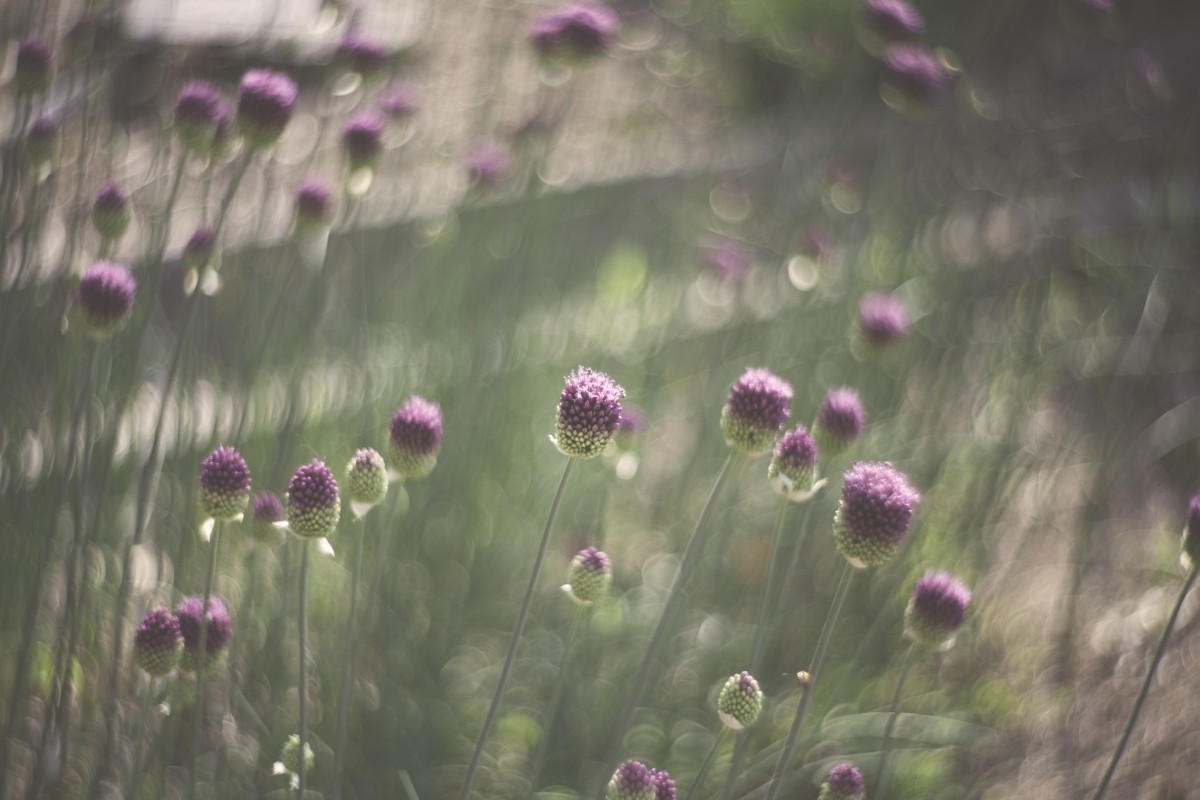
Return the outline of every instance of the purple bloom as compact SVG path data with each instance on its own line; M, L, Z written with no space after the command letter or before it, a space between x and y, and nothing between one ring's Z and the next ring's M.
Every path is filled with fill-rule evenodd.
M768 478L776 492L794 502L802 502L808 499L816 489L815 481L819 450L804 425L797 425L795 429L784 433L776 443L772 460L768 468Z
M275 524L285 519L284 507L278 496L272 492L267 491L254 495L250 500L247 520L249 533L257 541L264 544L274 545L279 543L283 537L283 532Z
M826 781L822 786L820 795L818 800L856 800L865 797L865 783L862 773L851 764L843 763L832 768L828 774Z
M46 114L35 119L29 126L26 132L24 147L26 156L32 164L39 167L52 161L55 157L60 129L57 120L53 117Z
M908 320L904 306L898 299L891 295L879 293L871 293L864 296L859 304L857 324L860 332L871 347L877 350L883 349L899 341L907 334Z
M883 55L884 83L902 102L906 110L921 111L929 109L939 101L949 84L949 75L944 65L932 52L914 45L898 44L887 48Z
M146 614L137 627L134 639L134 659L136 664L152 676L163 676L175 668L179 661L184 644L179 621L169 610L159 607Z
M619 17L610 7L596 3L581 2L567 4L535 20L530 30L530 40L537 53L545 58L573 62L581 62L601 55L611 45L620 23Z
M835 543L842 554L854 566L860 568L883 565L894 555L908 534L911 518L920 497L905 475L890 464L878 462L856 462L843 474L845 479L840 502L834 520Z
M218 656L224 653L232 637L231 621L223 599L217 596L211 596L206 607L202 596L190 596L183 599L175 609L184 643L182 662L183 668L192 671L197 670L202 616L206 617L204 650L205 658L205 672L211 672L219 663Z
M766 369L749 368L732 387L723 410L720 423L727 444L753 456L764 453L772 447L790 413L789 403L793 396L793 391L790 385Z
M174 116L176 133L184 147L205 156L212 155L219 124L222 119L228 120L230 113L228 105L218 88L213 84L202 81L191 81L183 87L176 101Z
M419 93L413 84L406 82L396 82L385 92L379 103L381 109L390 119L397 120L409 117L416 113L420 105Z
M730 677L724 684L718 697L717 706L719 717L726 726L734 730L740 730L753 724L761 712L763 705L763 694L757 681L745 670Z
M440 405L412 395L394 414L390 425L389 448L390 467L401 479L420 478L428 474L435 466L443 431Z
M351 171L367 168L375 168L383 151L383 143L382 138L386 123L385 119L379 112L372 110L357 112L346 124L343 134L343 144Z
M183 263L190 268L199 269L208 264L212 258L215 241L215 232L207 226L201 224L190 236L183 249Z
M861 16L864 26L874 34L884 40L891 42L907 40L924 31L924 22L920 14L906 0L866 0L861 11Z
M676 800L676 784L665 770L650 769L650 773L655 795L655 800Z
M466 167L471 184L478 188L485 188L497 186L506 178L512 167L512 158L508 150L496 142L487 142L477 147L467 156Z
M614 773L608 785L606 796L606 800L657 800L652 771L639 762L632 760L627 760L620 765Z
M249 147L264 148L272 146L279 141L292 116L298 93L297 87L290 77L282 73L263 69L249 70L243 77L240 86L236 118L237 126Z
M318 178L307 178L297 190L295 201L295 220L297 235L302 238L308 238L326 229L332 222L334 211L333 193L325 182Z
M287 491L286 514L290 530L303 538L317 538L326 537L333 533L340 517L341 503L337 484L332 473L324 463L315 456L312 462L297 469L290 481Z
M865 422L865 413L860 397L856 391L848 387L838 387L828 392L819 409L813 428L813 434L821 452L828 458L841 454L859 437Z
M376 76L387 67L389 56L387 47L382 43L357 33L347 33L337 45L335 55L338 62L343 64L349 71L356 72L365 79Z
M621 415L620 401L624 396L624 390L607 375L581 366L565 378L565 386L560 396L557 413L555 443L559 450L568 456L586 459L601 455L617 429Z
M703 251L704 261L709 270L718 277L730 281L737 281L744 277L748 271L752 261L752 255L749 249L739 241L729 238L723 238L705 247Z
M40 95L49 89L53 79L54 63L53 49L47 40L35 33L25 37L18 45L14 84L18 95L25 96Z
M102 184L95 197L92 205L91 218L94 227L104 240L116 240L121 238L127 230L132 218L129 196L125 190L117 183L109 181Z
M568 581L565 588L574 599L583 604L591 604L604 595L612 579L612 571L610 559L605 553L590 545L576 554L571 563L568 573Z
M926 645L944 647L952 643L954 635L963 623L971 598L971 591L951 575L945 572L929 570L917 582L905 614L906 632L913 640Z
M110 337L122 328L132 312L137 286L135 279L123 265L105 261L99 261L94 263L85 271L73 296L72 309L87 333L94 338L101 339Z
M235 519L246 507L250 497L251 475L246 462L236 449L220 445L203 460L199 471L200 503L205 514L215 520L224 521Z
M372 448L361 448L355 452L347 467L347 487L352 503L365 507L363 511L381 502L386 495L388 487L387 467L382 456Z

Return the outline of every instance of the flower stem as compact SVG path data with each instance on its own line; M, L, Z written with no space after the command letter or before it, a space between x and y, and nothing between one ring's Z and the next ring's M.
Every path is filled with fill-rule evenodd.
M891 706L891 712L886 725L881 745L881 758L875 783L877 796L884 798L888 796L886 791L890 778L887 768L892 742L892 736L899 713L899 706L904 685L912 664L915 651L917 647L915 642L909 646L901 666Z
M299 651L299 675L298 698L299 752L297 797L302 799L305 793L307 766L306 750L307 734L306 701L308 677L307 660L307 584L311 539L305 538L302 543L299 583L299 606L298 629Z
M721 729L715 738L698 771L686 795L684 795L684 800L691 800L697 790L703 783L709 769L715 758L717 752L727 733L730 729L726 726L722 724Z
M546 713L543 731L533 763L531 789L536 791L556 719L569 668L571 649L581 619L585 613L585 608L578 603L572 610L564 642L561 662L557 678Z
M215 577L220 535L223 525L222 521L216 521L213 528L203 600L201 611L196 660L195 714L189 764L189 797L194 799L196 795L196 761L199 755L204 716L204 692L206 676L206 655L209 608Z
M356 525L358 537L356 558L351 573L350 595L346 621L346 642L339 699L334 754L333 786L330 794L333 800L338 800L341 794L351 691L355 676L355 635L357 615L357 597L363 561L363 552L366 546L365 516L358 519Z
M1120 740L1101 781L1090 800L1101 800L1105 795L1114 773L1127 745L1145 700L1149 692L1157 668L1165 652L1166 646L1185 599L1200 570L1200 565L1193 564L1181 589L1164 629L1135 703Z
M461 795L462 800L469 800L475 776L484 748L497 714L502 697L517 651L529 609L566 483L576 459L568 458L556 490L535 559L534 565L501 672L498 683L468 767Z

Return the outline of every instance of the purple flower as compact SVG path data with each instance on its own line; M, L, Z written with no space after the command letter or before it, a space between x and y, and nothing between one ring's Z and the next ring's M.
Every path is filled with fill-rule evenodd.
M365 110L357 113L348 121L343 132L343 144L351 172L366 168L375 168L383 151L382 137L386 124L384 117L379 112L372 110Z
M772 459L768 467L768 478L775 491L793 502L802 502L808 499L818 487L815 483L816 471L818 460L818 450L807 430L803 425L797 425L795 429L784 433L776 443Z
M86 333L94 338L101 339L110 337L122 328L132 312L137 286L135 279L123 265L105 261L99 261L94 263L85 271L73 296L72 309L74 315L81 323Z
M861 11L861 18L865 27L872 33L885 41L892 42L907 40L924 31L924 22L920 14L906 0L866 0Z
M773 445L790 413L789 403L793 396L793 391L790 385L766 369L749 368L732 387L723 410L720 422L724 437L728 445L751 455L766 453Z
M945 92L949 82L949 75L944 65L933 53L919 46L898 43L887 48L883 55L884 83L898 99L904 109L918 112L927 110L936 104Z
M412 395L394 414L390 424L389 447L390 468L402 479L414 479L426 476L435 466L443 431L440 405Z
M297 190L295 201L295 216L296 234L301 238L308 238L327 229L332 222L334 211L333 193L325 182L318 178L307 178Z
M120 239L127 230L132 218L129 196L125 190L117 183L110 181L103 183L93 201L91 212L92 223L103 239L113 241Z
M176 606L175 611L184 643L182 665L185 670L193 671L197 669L202 616L206 616L204 649L205 657L205 673L210 672L219 665L218 656L224 653L232 637L231 621L223 599L217 596L210 596L206 609L202 596L190 596L185 598Z
M477 188L488 188L497 186L506 178L512 167L512 158L507 149L495 142L487 142L477 147L468 154L466 161L466 167L470 183Z
M247 521L247 528L252 538L263 544L274 545L280 543L284 535L276 523L283 521L285 517L284 507L278 496L272 492L267 491L255 495L250 499Z
M625 395L624 390L607 375L581 366L566 377L558 405L554 443L564 455L584 459L596 457L603 452L617 429L621 415L621 400Z
M620 765L614 773L608 785L606 796L606 800L657 800L652 771L639 762L632 760L627 760Z
M614 434L614 439L619 449L628 450L632 449L638 439L645 430L647 423L645 412L640 408L632 404L624 403L621 409L621 414L617 429Z
M947 647L952 644L954 635L963 623L971 598L971 591L951 575L943 571L929 570L917 581L905 614L906 634L916 642L935 647Z
M844 486L834 521L834 535L837 548L852 565L859 568L878 566L885 563L895 554L908 534L911 518L920 497L905 475L890 464L879 462L855 462L844 474Z
M855 800L865 797L865 783L862 773L851 764L843 763L832 768L828 774L826 781L822 786L818 800Z
M376 76L387 67L389 59L388 48L382 43L357 33L347 33L337 44L335 55L337 61L345 66L349 71L357 73L365 79Z
M902 339L907 334L908 320L906 311L900 300L891 295L879 293L871 293L863 296L858 308L857 326L859 331L870 346L876 350L882 350Z
M569 62L582 62L600 55L609 49L620 23L619 17L610 7L596 3L580 2L567 4L535 20L530 31L530 40L535 50L544 58Z
M833 457L842 453L859 437L865 422L865 413L860 397L856 391L848 387L838 387L828 392L819 409L813 427L814 438L822 454L827 458Z
M576 554L569 567L567 584L564 588L574 599L583 604L591 604L604 595L612 579L612 571L610 559L605 553L590 545Z
M206 225L200 225L192 234L184 246L182 258L184 265L194 269L200 269L209 263L213 255L215 240L215 232Z
M167 609L159 607L146 614L137 627L134 639L134 662L151 676L164 676L174 669L179 662L184 644L179 620Z
M287 491L286 514L290 531L305 538L317 538L326 537L333 533L340 517L341 503L337 484L332 473L324 463L315 456L312 462L297 469L290 481Z
M238 129L249 146L255 148L268 148L279 141L293 114L298 92L296 85L287 74L263 69L249 70L243 77L240 86L236 118Z
M215 520L226 521L234 519L245 510L250 497L251 475L246 462L236 449L220 445L203 460L199 471L200 503L205 514Z
M717 706L719 717L726 726L734 730L740 730L753 724L761 712L763 705L763 694L757 681L746 670L733 675L725 682L718 697Z
M365 507L364 511L381 502L386 495L388 487L387 467L382 456L372 448L361 448L355 452L347 467L347 487L352 503Z
M176 133L184 147L207 157L213 154L219 124L222 119L228 120L230 113L228 105L218 88L213 84L202 81L191 81L183 87L176 101L174 116Z
M752 255L749 249L739 241L728 238L721 238L703 249L704 263L713 274L722 279L732 281L737 281L743 278L748 271L752 260Z
M57 120L49 115L44 115L35 119L29 126L26 132L24 147L25 153L30 162L37 168L53 161L57 150L57 144L60 130Z
M665 770L650 769L650 773L655 795L655 800L676 800L676 784Z
M36 34L31 34L22 39L18 46L14 82L18 96L28 96L39 95L47 91L52 83L54 68L54 56L52 47L47 40Z
M1198 493L1190 500L1187 518L1183 533L1182 542L1182 548L1185 555L1185 565L1190 567L1191 564L1200 564L1200 493Z
M420 99L418 91L413 84L401 81L393 83L383 96L379 103L381 109L390 119L397 120L408 118L416 113L420 105Z

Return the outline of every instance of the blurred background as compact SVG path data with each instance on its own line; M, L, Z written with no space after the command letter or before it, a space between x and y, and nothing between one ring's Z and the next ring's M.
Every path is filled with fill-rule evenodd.
M830 485L787 518L783 557L796 566L771 629L761 683L769 702L751 735L736 797L761 797L800 697L794 673L807 667L842 564L829 533L844 469L855 459L893 461L923 493L910 544L851 594L785 792L814 799L830 765L852 759L870 774L905 647L902 614L914 581L929 567L953 571L975 591L967 628L950 651L917 659L905 690L890 798L1084 798L1101 778L1180 584L1179 533L1200 474L1200 306L1195 221L1200 203L1195 46L1200 7L1181 0L917 0L920 26L878 28L858 2L823 0L618 0L619 29L604 53L565 62L538 56L528 32L551 2L2 0L0 18L3 166L0 281L0 715L5 730L2 788L8 797L186 797L192 679L149 681L129 660L130 635L146 610L202 591L208 557L196 495L198 464L218 443L239 447L259 489L282 494L294 469L318 452L340 478L356 447L385 448L390 415L412 393L441 403L446 437L430 477L398 485L358 532L348 515L309 575L311 791L329 795L352 558L361 534L366 550L343 796L456 797L498 675L562 460L549 441L563 376L580 364L608 372L647 418L633 445L576 467L504 703L475 787L478 797L589 797L608 777L605 750L689 534L727 451L717 424L729 386L749 366L765 366L793 384L792 421L809 424L828 388L856 387L868 412L864 434L849 453L821 464ZM717 504L711 532L622 751L689 784L720 728L712 705L721 682L746 666L778 506L761 458L736 471ZM207 685L200 792L206 797L288 796L288 780L271 769L297 720L297 539L269 545L227 525L215 581L233 616L234 645ZM1191 667L1200 655L1200 600L1184 606L1112 796L1161 800L1199 797ZM242 73L263 66L289 73L301 89L285 138L234 178L244 150L184 161L171 129L175 98L187 80L211 80L233 98ZM140 282L133 323L108 342L86 342L64 317L80 273L102 254L130 266ZM615 566L610 595L580 615L559 588L572 555L589 543L604 548ZM893 293L908 311L909 335L881 354L855 335L857 304L867 292ZM348 168L342 127L368 107L387 114L380 161L368 170ZM18 42L33 32L54 45L54 85L31 100L16 87ZM97 188L116 180L131 196L132 226L108 245L87 223ZM337 208L317 238L296 235L295 190L314 176L330 185ZM231 203L212 262L189 263L184 246L230 191ZM335 55L349 35L373 38L387 55L368 75ZM30 165L26 125L44 117L58 125L52 158ZM732 737L696 796L721 797ZM546 738L546 700L563 674L565 690L552 736ZM885 47L899 39L920 50L916 69Z

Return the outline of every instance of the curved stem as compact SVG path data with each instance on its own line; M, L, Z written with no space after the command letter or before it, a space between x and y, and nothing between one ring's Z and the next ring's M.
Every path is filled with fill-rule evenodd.
M220 534L223 526L222 521L215 521L212 533L208 566L201 612L196 658L196 678L193 732L189 765L189 797L194 799L196 795L196 761L199 755L205 709L204 691L206 678L207 634L210 602L214 583Z
M546 714L544 728L533 763L532 777L530 785L531 789L536 792L539 782L542 768L557 716L568 672L571 647L585 609L578 603L572 611L565 638L559 671Z
M474 779L484 748L497 714L502 697L517 651L529 609L566 483L576 459L569 456L559 482L544 529L532 571L494 695L469 764L461 795L462 800L469 800Z
M730 729L723 724L720 731L716 736L697 773L688 791L682 800L691 800L698 788L703 782L719 748L727 733Z
M307 584L311 539L305 538L302 542L302 550L299 580L299 606L298 629L299 651L298 722L299 726L298 769L297 798L303 799L305 791L307 769L308 765L306 756L307 734L306 701L308 677L307 660Z
M357 596L363 561L363 552L366 546L365 527L365 516L358 521L358 535L357 552L351 575L349 604L346 620L346 642L339 699L334 754L333 785L331 795L334 800L340 797L342 785L351 690L355 676L355 635L357 616Z
M1105 795L1114 773L1127 745L1145 700L1149 692L1157 668L1165 652L1166 646L1184 601L1200 570L1200 565L1193 564L1183 585L1167 622L1126 726L1116 749L1101 781L1090 800L1101 800Z
M891 712L886 725L881 745L881 757L875 783L877 796L884 798L888 796L886 790L891 777L886 770L892 743L892 736L899 713L899 706L904 685L912 663L914 654L917 647L915 642L909 646L901 666L891 706Z

